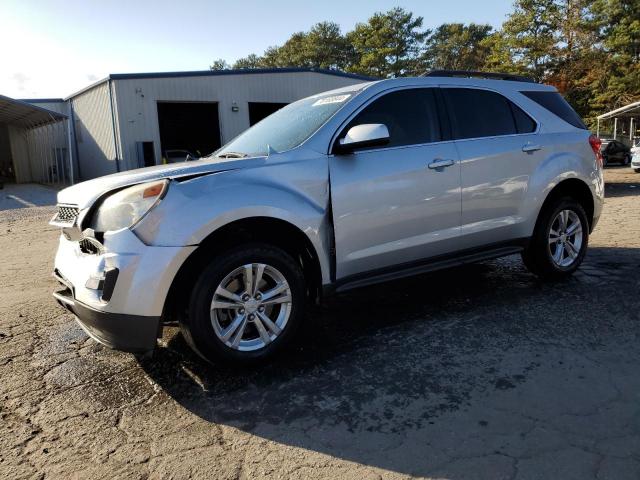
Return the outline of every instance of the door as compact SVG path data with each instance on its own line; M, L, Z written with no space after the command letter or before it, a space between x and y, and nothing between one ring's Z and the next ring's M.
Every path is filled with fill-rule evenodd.
M524 220L522 207L531 174L541 157L536 133L537 125L525 112L504 96L496 92L481 89L463 88L443 88L442 92L448 106L452 124L452 131L461 164L461 191L462 203L461 240L463 248L473 248L513 240L520 236L519 227Z
M260 102L248 102L249 120L249 125L252 126L273 113L274 113L287 105L286 103Z
M387 125L391 140L383 147L364 148L351 154L331 156L330 161L331 194L336 244L336 280L353 275L398 267L455 250L460 226L460 167L453 142L443 140L434 88L412 88L396 90L374 99L344 128L338 138L342 138L353 125L380 123Z
M197 157L207 155L221 147L220 127L218 116L218 104L214 102L158 102L157 107L161 149L161 157L166 158L166 152L173 150L184 150Z

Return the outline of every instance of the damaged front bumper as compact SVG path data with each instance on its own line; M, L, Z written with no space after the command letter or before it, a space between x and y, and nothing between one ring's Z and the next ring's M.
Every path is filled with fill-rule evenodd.
M55 262L54 276L63 288L53 294L58 303L74 314L82 327L91 337L111 348L134 352L145 352L153 349L162 330L162 318L165 301L172 283L179 269L188 256L195 250L195 246L181 247L152 246L144 244L130 229L105 233L99 248L88 250L82 239L74 238L66 234L61 235Z
M95 340L111 348L131 352L143 353L154 349L157 339L161 334L161 316L140 316L114 313L102 311L91 307L75 299L73 292L73 286L66 281L58 272L54 270L54 277L67 288L52 293L59 304L75 315L77 321L87 334Z

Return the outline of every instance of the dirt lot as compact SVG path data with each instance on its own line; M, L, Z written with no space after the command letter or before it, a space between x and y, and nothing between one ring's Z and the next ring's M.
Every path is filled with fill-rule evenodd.
M357 479L424 477L450 479L640 479L640 300L640 176L618 168L607 172L607 205L583 267L571 281L542 285L514 257L359 290L336 298L315 315L299 349L255 371L232 371L222 366L207 366L192 354L174 328L168 330L153 358L143 359L105 349L91 341L49 295L56 285L50 276L58 232L45 224L54 211L50 206L0 210L0 478L336 478Z

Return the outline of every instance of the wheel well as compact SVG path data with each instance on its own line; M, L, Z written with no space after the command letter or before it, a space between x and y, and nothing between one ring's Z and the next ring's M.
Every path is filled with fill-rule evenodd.
M553 188L546 198L541 210L542 211L553 201L562 197L571 197L581 204L585 211L590 228L591 229L593 225L594 203L592 192L586 183L581 180L573 178L561 181L560 183Z
M316 251L308 237L297 227L283 220L266 217L253 217L236 221L226 225L215 231L203 240L198 247L187 259L179 270L174 279L165 302L164 313L165 320L174 320L185 311L190 292L202 269L206 266L213 256L244 243L257 242L266 243L282 249L294 258L301 266L307 285L307 292L310 300L315 301L321 293L322 281L320 264Z

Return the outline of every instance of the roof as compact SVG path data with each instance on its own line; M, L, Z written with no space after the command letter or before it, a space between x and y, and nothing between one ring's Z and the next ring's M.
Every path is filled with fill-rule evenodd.
M26 128L31 128L57 122L67 118L66 115L43 108L23 101L0 95L0 123L15 125Z
M34 103L62 103L66 101L62 98L32 98L30 99L20 99L20 101L29 103L33 104Z
M617 117L627 117L636 116L636 113L640 115L640 112L635 111L640 109L640 101L637 101L620 108L607 112L597 117L598 120L607 119Z
M344 72L337 70L314 68L304 68L293 67L289 68L268 68L246 69L213 70L193 71L161 72L139 73L131 73L111 74L104 78L68 96L65 100L70 99L110 80L141 79L170 78L181 78L211 76L246 75L284 73L305 73L309 72L367 81L377 80L379 79L361 75Z

